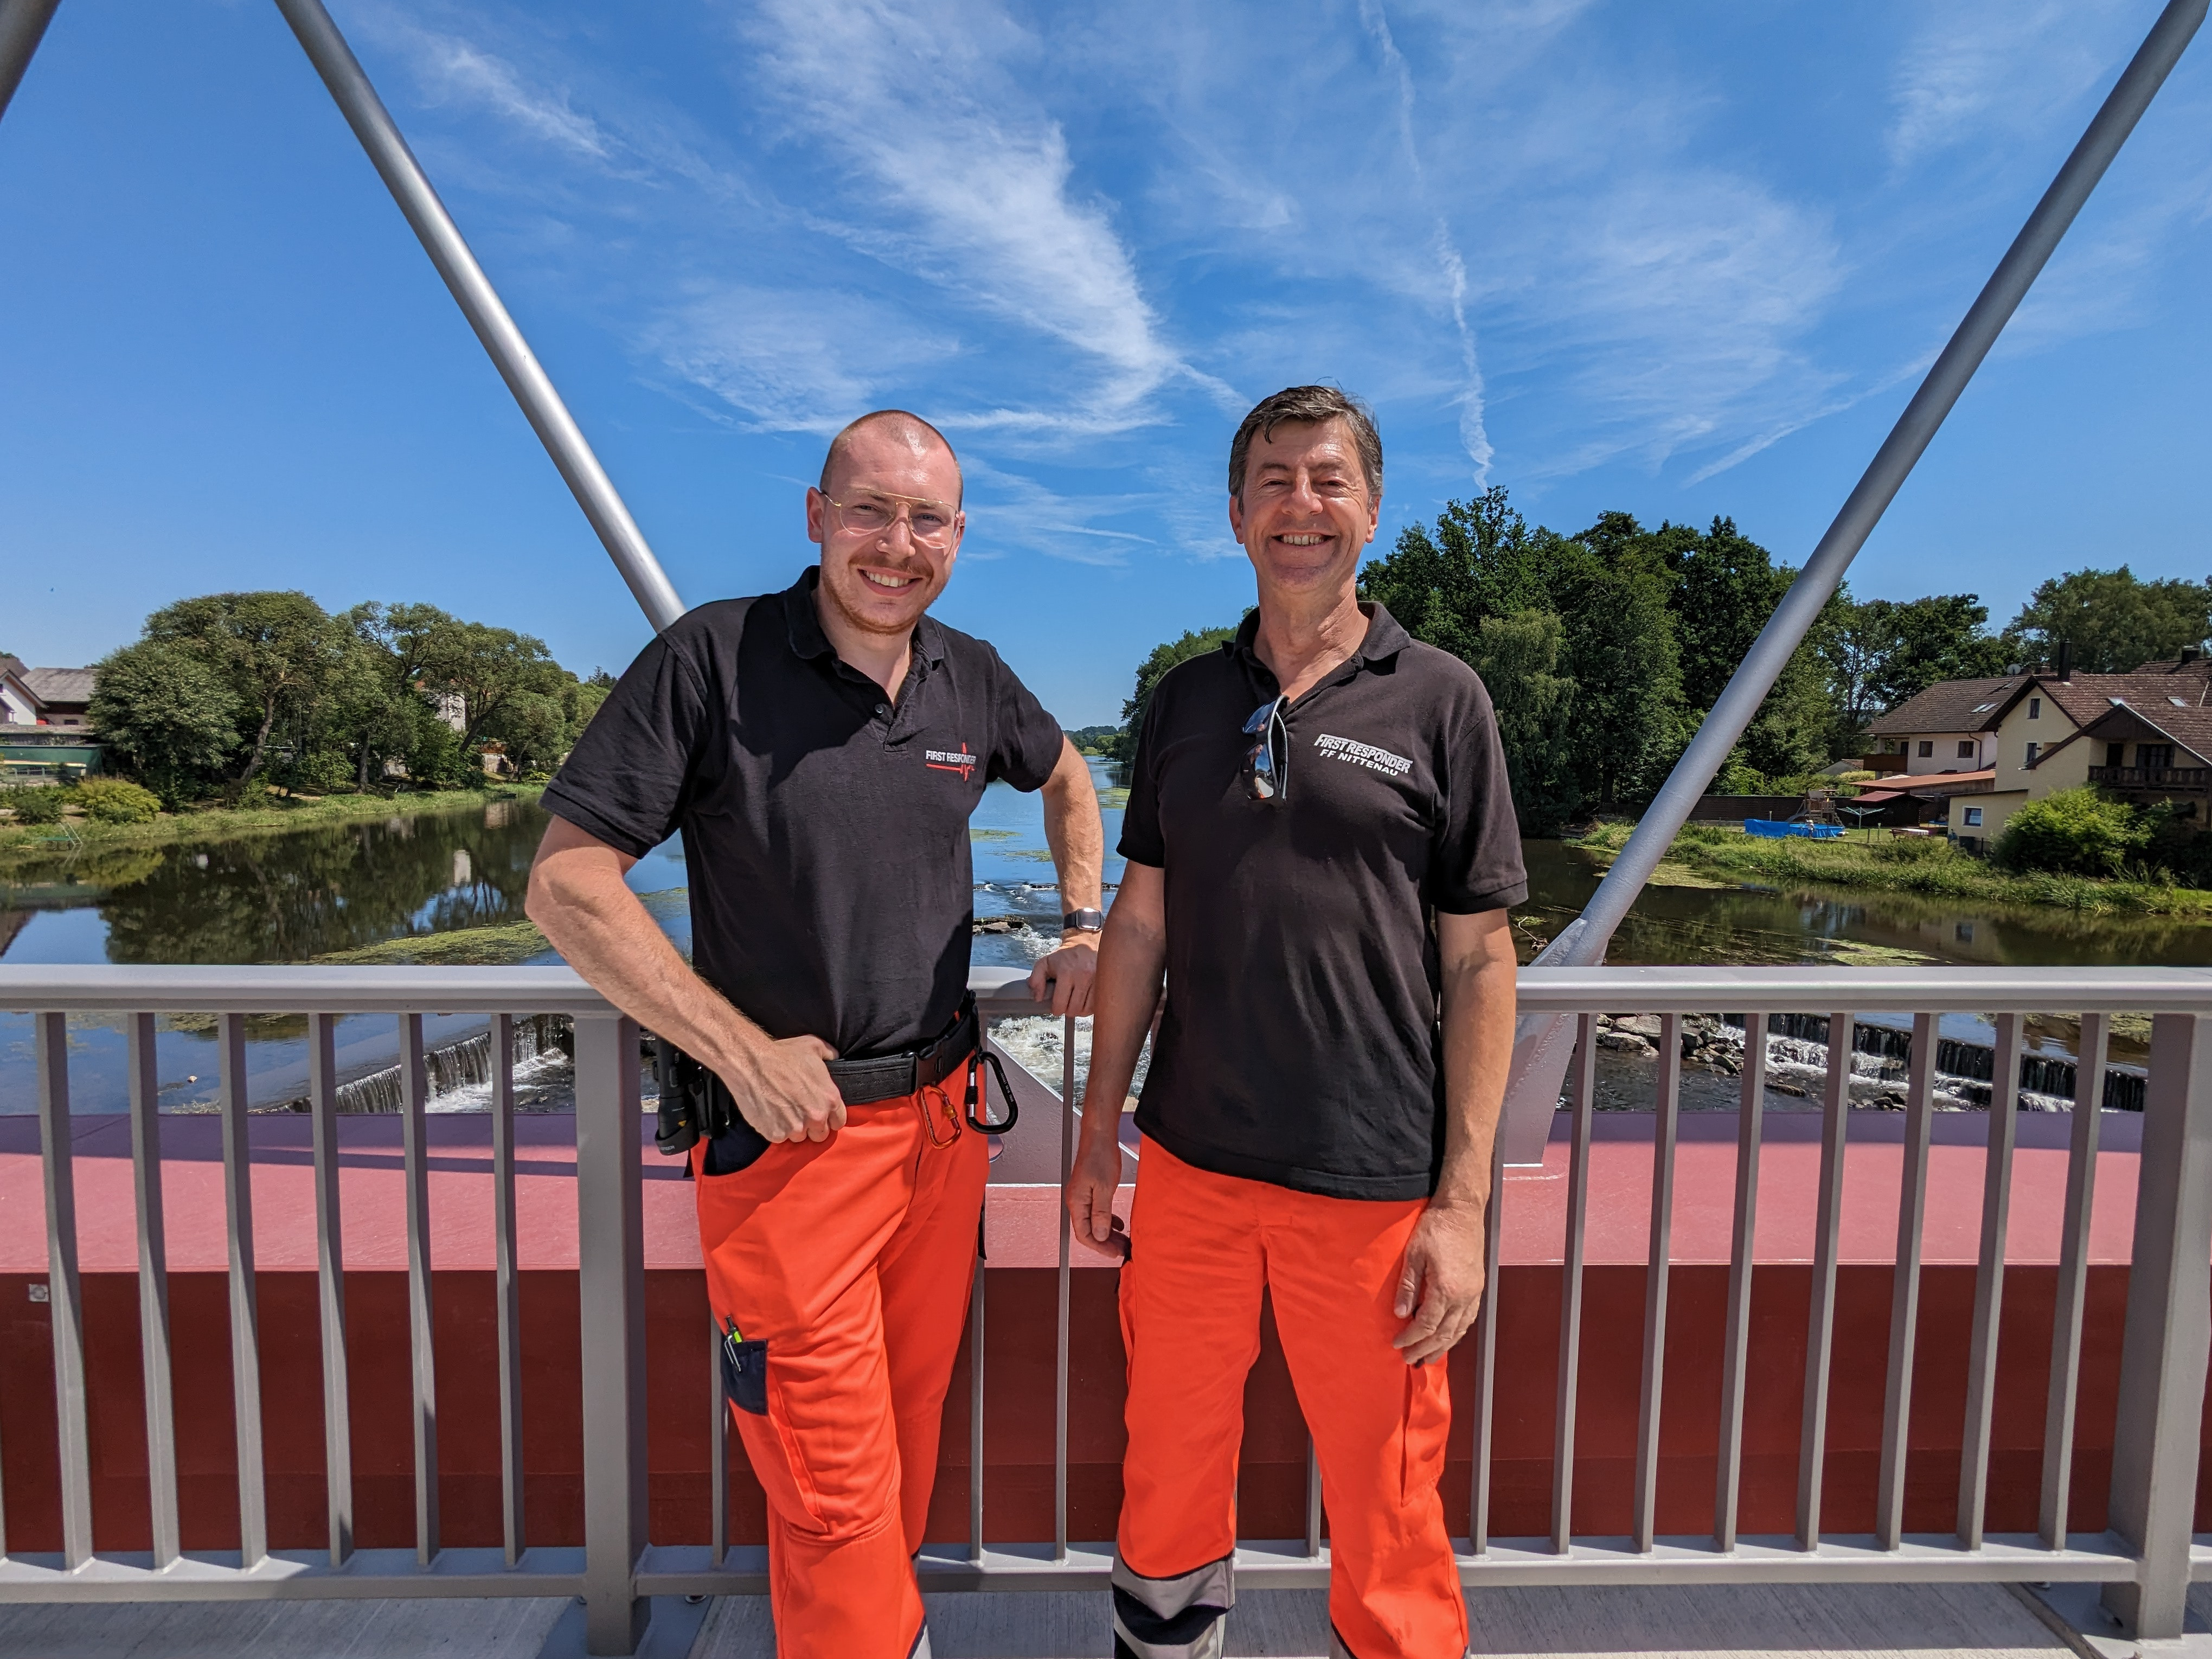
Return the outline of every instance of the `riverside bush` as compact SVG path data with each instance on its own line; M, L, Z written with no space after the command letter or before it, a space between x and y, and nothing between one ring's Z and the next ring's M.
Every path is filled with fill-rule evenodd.
M69 791L57 787L20 786L0 790L0 805L11 811L16 825L50 825L59 822L69 799Z
M2063 791L2026 805L2013 814L1991 851L1999 866L2019 872L2046 872L2056 875L2111 878L2143 854L2150 841L2150 830L2136 810L2086 787Z
M151 823L160 812L161 800L153 792L125 780L110 778L87 778L76 787L78 803L89 819L100 823L127 824Z

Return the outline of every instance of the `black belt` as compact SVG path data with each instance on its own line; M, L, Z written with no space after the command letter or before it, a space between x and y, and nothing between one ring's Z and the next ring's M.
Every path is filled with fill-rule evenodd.
M914 1049L877 1058L831 1060L825 1068L848 1107L902 1097L942 1081L962 1066L978 1046L979 1020L972 993L964 995L951 1025L933 1042Z
M682 1156L702 1138L709 1142L709 1173L728 1173L750 1165L770 1145L743 1116L720 1077L663 1037L657 1038L656 1073L659 1086L658 1146L665 1156ZM825 1066L846 1105L864 1105L907 1097L941 1082L967 1064L980 1047L980 1020L972 994L967 994L950 1026L940 1036L918 1048L889 1055L830 1060ZM977 1085L972 1073L964 1107L969 1126L979 1133L1002 1133L1012 1127L1018 1115L1013 1092L995 1056L984 1048L981 1059L997 1075L1007 1115L999 1122L977 1120Z

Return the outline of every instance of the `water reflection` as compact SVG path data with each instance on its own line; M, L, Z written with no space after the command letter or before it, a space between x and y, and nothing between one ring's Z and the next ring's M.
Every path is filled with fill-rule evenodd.
M325 826L208 845L85 856L31 872L32 879L0 898L38 908L96 904L106 925L106 957L110 962L137 964L298 962L392 939L519 920L531 860L547 815L534 802L494 802L495 809Z
M2194 921L2147 916L2100 916L2052 908L1996 906L1807 885L1781 890L1761 886L1650 887L1640 896L1607 953L1611 963L1771 964L1881 961L2021 966L2198 965L2212 963L2212 927ZM1550 937L1583 909L1603 872L1593 860L1556 840L1522 842L1531 882L1530 902L1515 913L1524 943Z

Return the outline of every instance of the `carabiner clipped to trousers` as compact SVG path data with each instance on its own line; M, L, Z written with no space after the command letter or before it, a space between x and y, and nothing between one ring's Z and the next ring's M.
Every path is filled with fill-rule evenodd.
M986 1046L978 1048L977 1063L969 1069L964 1111L969 1127L980 1133L1002 1135L1012 1130L1018 1120L1018 1109L1016 1097L997 1054ZM1002 1121L980 1121L976 1115L980 1091L986 1097L981 1103L988 1109L988 1089L980 1088L983 1066L989 1066L1006 1103L1006 1114Z

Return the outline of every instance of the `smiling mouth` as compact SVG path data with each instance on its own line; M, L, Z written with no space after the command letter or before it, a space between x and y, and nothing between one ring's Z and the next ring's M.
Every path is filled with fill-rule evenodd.
M1282 533L1274 538L1286 546L1296 547L1310 547L1320 545L1334 538L1319 532Z
M864 570L860 573L865 580L875 587L889 592L900 592L920 580L919 577Z

